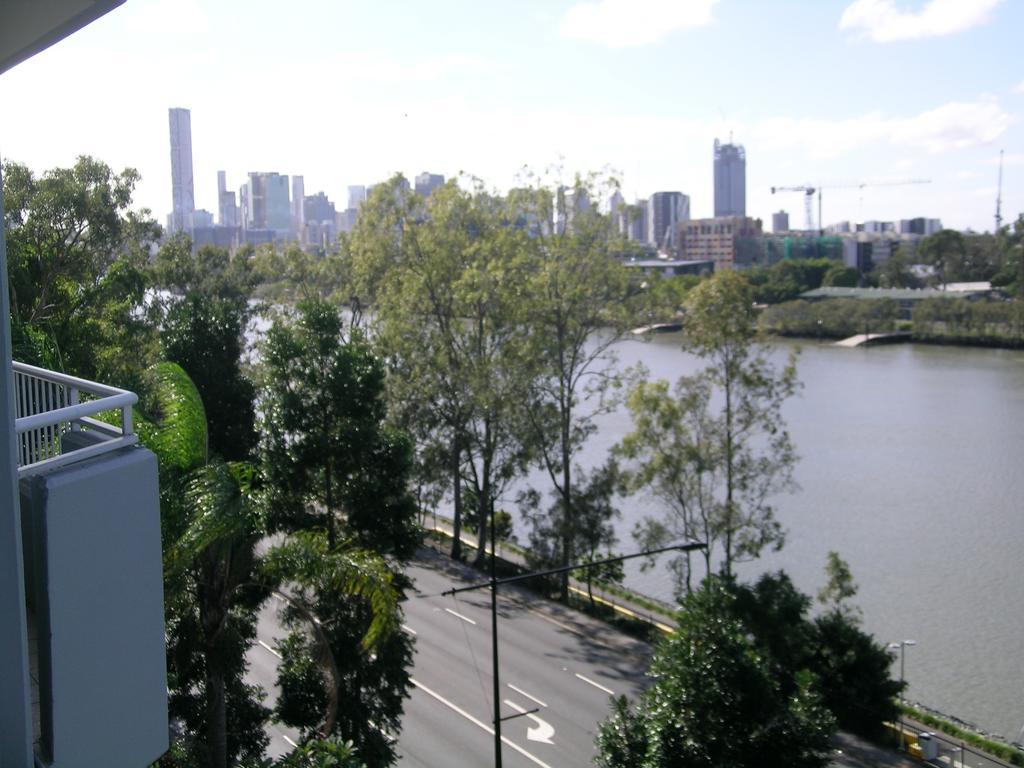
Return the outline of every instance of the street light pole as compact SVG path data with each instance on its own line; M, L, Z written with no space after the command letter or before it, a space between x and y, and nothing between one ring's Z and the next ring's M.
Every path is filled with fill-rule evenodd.
M495 768L501 768L502 762L499 669L497 618L497 598L499 585L513 583L539 577L598 567L639 557L654 555L670 551L681 551L686 552L706 548L706 543L692 541L660 548L605 559L588 563L570 565L508 577L501 579L496 579L496 548L494 514L491 514L491 577L488 581L444 591L442 597L489 587L491 592L493 709L493 723ZM523 712L510 717L519 717L533 712Z
M498 587L496 573L497 552L496 547L496 533L495 514L492 509L490 517L491 559L490 564L490 574L492 642L493 698L493 708L495 768L502 768L501 733L499 669L498 650L497 599Z
M904 666L905 656L904 651L906 646L913 646L917 644L915 640L910 639L906 639L897 643L893 642L888 644L888 649L893 650L899 649L900 655L900 688L899 701L900 707L898 723L899 731L899 745L901 752L903 749L903 710L904 698L903 694L904 686Z

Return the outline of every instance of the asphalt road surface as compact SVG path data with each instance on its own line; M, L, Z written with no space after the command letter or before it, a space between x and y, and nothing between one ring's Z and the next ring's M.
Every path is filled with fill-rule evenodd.
M644 686L650 647L602 624L510 586L499 592L498 619L502 716L522 715L502 723L504 767L536 767L591 766L598 726L608 715L611 695L635 697ZM399 743L399 765L413 768L477 768L494 765L490 596L488 589L443 598L440 593L452 587L482 582L481 574L428 551L408 568L416 587L405 604L405 630L416 635L412 698L406 703Z
M502 763L509 768L567 768L592 765L598 726L609 715L611 695L635 698L648 682L645 676L651 647L589 618L509 585L500 592L498 615L502 717L522 715L502 723ZM405 768L484 768L494 765L491 653L490 592L486 589L443 598L442 591L487 580L480 573L427 550L421 550L421 556L407 568L415 586L404 605L404 630L416 638L411 698L407 700L398 741L399 765ZM277 662L274 640L285 635L277 620L278 598L270 599L259 616L258 643L249 650L249 681L262 685L269 695L266 705L273 706ZM861 768L868 765L907 766L899 756L844 735L833 755L832 768ZM271 739L267 754L276 757L290 752L299 736L292 729L273 723L266 728Z

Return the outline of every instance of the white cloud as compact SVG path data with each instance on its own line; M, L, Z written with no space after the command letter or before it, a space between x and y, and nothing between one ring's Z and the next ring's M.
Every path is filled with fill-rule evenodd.
M639 46L658 42L676 30L707 25L712 21L712 9L719 0L597 0L593 2L581 2L569 8L562 20L560 31L562 36L598 42L613 48Z
M1024 80L1018 84L1012 89L1014 93L1024 94Z
M855 0L843 12L839 25L842 30L858 31L875 42L886 42L942 36L956 33L987 22L991 17L991 12L1002 0L928 0L916 11L907 11L897 7L895 0Z
M821 159L838 157L856 148L883 141L905 147L923 149L933 154L985 145L994 141L1006 131L1014 119L991 97L983 96L972 102L952 102L911 117L889 118L875 112L844 120L774 118L763 121L756 129L757 137L773 151L803 148L811 158Z

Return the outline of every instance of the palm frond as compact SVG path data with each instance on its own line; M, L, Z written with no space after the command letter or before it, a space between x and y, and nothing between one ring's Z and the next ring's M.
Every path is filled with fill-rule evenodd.
M370 649L398 628L398 593L394 586L393 575L384 560L376 554L341 543L332 549L328 544L326 535L319 532L303 531L292 534L268 552L262 563L263 574L269 582L278 584L290 582L302 587L349 595L367 600L373 615L369 628L362 642L364 649Z

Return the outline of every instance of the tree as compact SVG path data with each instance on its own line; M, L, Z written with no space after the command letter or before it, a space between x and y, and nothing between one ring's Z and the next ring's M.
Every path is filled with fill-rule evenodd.
M262 599L260 591L238 589L255 580L255 545L261 534L261 523L250 493L252 474L242 464L208 463L206 414L197 391L180 366L164 362L148 370L144 394L136 421L141 441L159 456L162 536L164 544L164 590L167 633L169 709L172 718L182 723L186 734L180 751L183 763L223 768L238 757L260 757L267 742L262 726L269 712L261 705L261 691L244 683L245 651L255 640L255 611Z
M389 393L395 417L415 428L422 458L446 456L454 508L453 558L460 558L464 499L475 502L478 564L483 561L488 525L497 498L526 467L527 447L516 407L525 389L521 354L524 332L516 317L524 280L520 233L509 227L505 201L486 192L477 181L471 190L463 190L453 181L434 191L427 201L387 188L356 230L351 243L363 255L358 272L369 285L380 274L375 286L378 337L390 362ZM384 225L397 219L402 221L400 230ZM395 233L393 241L382 238L380 231ZM379 264L391 260L391 268L384 271Z
M828 269L822 280L822 286L839 287L857 287L860 277L858 272L855 268L836 263Z
M332 549L309 534L293 534L260 558L255 545L266 536L266 528L253 486L256 478L254 465L208 459L205 414L198 392L179 365L164 362L149 370L142 408L135 418L141 440L159 456L162 536L164 543L164 588L167 631L169 707L172 718L182 724L183 736L161 763L165 765L200 765L222 768L238 760L251 761L260 758L267 741L264 726L270 712L262 704L262 690L244 683L245 653L256 641L256 611L269 594L286 582L301 596L319 586L339 600L360 600L365 612L355 644L367 655L395 631L400 621L392 575L379 558L349 546Z
M597 764L606 768L659 768L671 766L804 766L808 768L826 765L833 722L814 690L811 676L798 675L791 695L784 694L764 657L756 649L745 625L732 614L732 594L713 578L684 600L676 633L660 643L649 670L654 682L631 710L624 702L617 703L611 718L601 726L597 740L599 754Z
M577 471L575 481L578 485L573 494L577 517L574 533L573 549L576 554L575 562L589 566L571 572L573 576L586 582L590 604L594 607L593 582L616 583L623 581L624 573L621 563L591 565L614 556L612 549L618 541L613 524L620 514L612 499L623 490L618 466L614 460L609 460L605 465L587 474L582 471ZM540 494L534 490L522 495L521 500L531 525L528 559L542 567L558 560L558 531L563 530L565 524L561 496L552 490L553 501L548 509L540 510Z
M166 359L182 366L199 391L207 410L209 429L210 452L229 461L249 460L257 443L255 427L255 386L241 371L242 342L245 317L230 302L196 294L191 294L168 306L163 322L161 342Z
M901 247L897 247L886 261L875 268L874 273L881 288L923 288L923 281L912 271L909 259Z
M271 528L287 531L317 526L324 530L331 545L346 536L357 546L401 560L411 557L420 540L413 504L405 486L412 459L411 445L403 433L385 426L384 367L371 351L359 329L346 328L338 310L317 299L300 302L294 323L278 318L269 331L264 348L264 384L262 392L262 458Z
M836 551L829 551L825 568L827 579L826 584L818 591L817 600L832 612L849 617L856 610L846 602L857 594L858 588L854 581L848 565Z
M831 553L826 568L828 581L822 592L841 602L822 615L812 618L807 616L812 600L796 589L785 572L764 575L753 585L732 583L728 586L734 596L733 613L749 630L758 649L770 663L784 693L790 693L798 676L805 671L813 675L823 704L835 717L841 728L872 737L880 735L884 723L897 717L896 698L901 684L890 677L891 659L886 649L858 627L859 614L843 602L857 591L846 566L836 553Z
M656 495L668 506L665 519L647 519L638 532L645 547L667 544L680 538L701 537L708 545L704 563L710 573L712 552L721 550L720 573L731 578L734 561L758 557L765 547L781 548L785 534L775 519L771 496L794 487L792 470L797 458L781 415L782 404L798 387L793 356L782 371L777 371L767 358L767 349L758 342L752 289L742 276L730 271L716 274L692 290L687 307L685 347L707 362L704 371L678 381L674 397L669 395L667 384L639 384L632 389L628 402L636 428L622 441L619 452L635 461L633 488L652 484ZM690 560L686 559L686 582L688 586Z
M420 539L414 506L406 488L413 453L407 437L385 425L384 367L370 350L358 328L346 328L338 310L317 299L300 302L295 321L275 320L264 348L265 380L263 391L263 461L267 507L275 530L297 531L304 549L290 549L277 558L282 566L273 572L289 578L297 606L290 603L284 615L293 631L281 648L284 661L279 677L282 693L277 715L310 736L337 737L353 741L366 765L381 766L394 762L394 749L386 734L398 730L404 697L408 695L412 640L396 630L402 616L396 604L387 610L391 631L375 634L373 621L382 609L334 578L329 565L334 554L354 550L383 555L393 563L380 566L380 577L400 592L405 585L395 566L411 557ZM371 647L363 640L364 636L378 639Z
M636 294L623 267L614 257L618 244L607 221L589 201L608 196L597 189L596 179L577 179L570 191L560 187L554 191L537 186L516 190L509 198L523 228L531 235L524 243L528 260L528 276L520 302L521 322L529 337L523 358L528 369L529 385L524 403L524 419L531 441L558 501L551 508L558 516L548 528L557 548L557 565L566 566L575 562L579 513L577 509L576 457L595 428L594 417L607 407L606 396L623 382L612 348L626 330L631 317L630 304ZM561 599L568 599L568 574L561 579Z
M404 698L408 696L413 639L398 629L403 617L397 603L403 582L388 565L371 553L344 544L331 548L322 532L293 534L268 554L263 571L275 583L287 581L288 602L282 616L291 633L277 645L283 659L278 671L278 685L282 691L275 710L277 719L302 731L303 739L338 738L352 742L364 762L372 768L394 764L394 736L399 730Z
M349 742L333 740L312 740L301 745L288 755L279 761L272 764L273 768L366 768L366 764L359 759L358 753L354 746ZM269 763L266 768L272 768Z
M137 389L143 369L153 360L154 336L143 309L146 288L145 267L151 247L159 235L159 228L146 211L131 211L132 193L140 176L131 168L116 174L103 162L83 156L70 168L56 168L37 178L25 165L4 163L4 218L7 246L11 317L15 355L23 360L86 377Z
M253 313L250 302L255 278L247 251L239 251L233 257L224 249L206 246L193 253L189 237L179 233L164 243L158 252L152 270L154 286L161 289L153 301L161 329L160 339L164 358L181 365L196 386L206 408L209 425L210 452L229 461L251 460L256 445L255 416L255 386L242 372L241 366L244 350L244 332Z
M917 248L917 255L924 263L932 265L935 271L935 281L941 285L956 280L967 252L965 238L959 231L944 229L922 239Z

